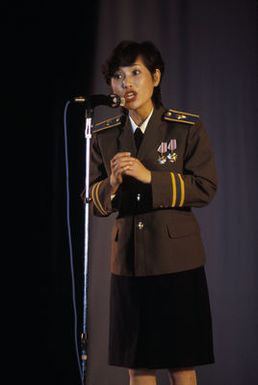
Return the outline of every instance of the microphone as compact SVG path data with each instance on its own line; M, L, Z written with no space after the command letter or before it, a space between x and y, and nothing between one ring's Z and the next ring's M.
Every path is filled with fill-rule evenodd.
M72 100L75 102L80 103L85 103L89 108L93 108L100 105L106 105L113 108L116 108L120 106L124 106L125 104L125 98L119 96L115 94L105 95L101 94L97 94L95 95L88 96L86 97L82 96L76 97Z

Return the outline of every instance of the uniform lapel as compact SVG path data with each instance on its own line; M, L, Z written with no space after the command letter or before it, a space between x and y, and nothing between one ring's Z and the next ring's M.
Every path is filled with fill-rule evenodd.
M161 118L164 112L165 111L163 107L158 108L160 109L154 109L153 115L151 117L147 127L137 156L139 160L143 160L147 153L152 150L154 146L156 146L158 150L158 147L163 138L164 134L162 128L164 125Z
M121 132L118 138L118 151L121 152L130 152L133 157L136 157L136 148L132 130L130 121L127 115L126 120L124 125L121 129Z

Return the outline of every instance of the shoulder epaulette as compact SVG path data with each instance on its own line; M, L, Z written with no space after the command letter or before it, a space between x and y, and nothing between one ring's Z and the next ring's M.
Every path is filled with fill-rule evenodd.
M168 109L164 114L163 118L168 121L178 122L183 123L194 125L199 118L199 115L181 111L176 110L172 109Z
M119 115L105 120L96 124L95 125L94 133L102 131L116 126L120 125L122 121L122 116L124 115Z

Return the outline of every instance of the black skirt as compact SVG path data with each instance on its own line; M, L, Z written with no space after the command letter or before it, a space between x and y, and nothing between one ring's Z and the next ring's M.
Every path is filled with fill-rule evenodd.
M208 290L204 266L192 270L164 275L145 277L130 277L111 275L109 349L109 364L129 368L148 368L157 369L190 367L198 365L209 364L214 362L212 327Z

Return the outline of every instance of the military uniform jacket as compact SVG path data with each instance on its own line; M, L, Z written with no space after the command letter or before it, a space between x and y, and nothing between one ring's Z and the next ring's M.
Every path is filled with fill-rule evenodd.
M173 110L166 110L162 107L154 110L145 132L143 140L137 154L129 116L123 115L105 121L97 125L92 137L90 189L93 210L95 215L105 217L116 211L117 215L112 232L111 272L118 275L133 276L147 276L171 273L192 269L204 265L205 261L205 252L201 238L199 225L190 208L206 206L212 199L216 190L216 174L213 154L207 134L198 116ZM131 152L132 157L137 157L151 173L151 184L142 183L131 177L125 176L115 196L111 199L110 173L111 173L110 161L117 152ZM173 140L173 151L162 154L160 144L169 144ZM166 162L162 163L161 155L164 155ZM171 159L167 158L170 153Z

